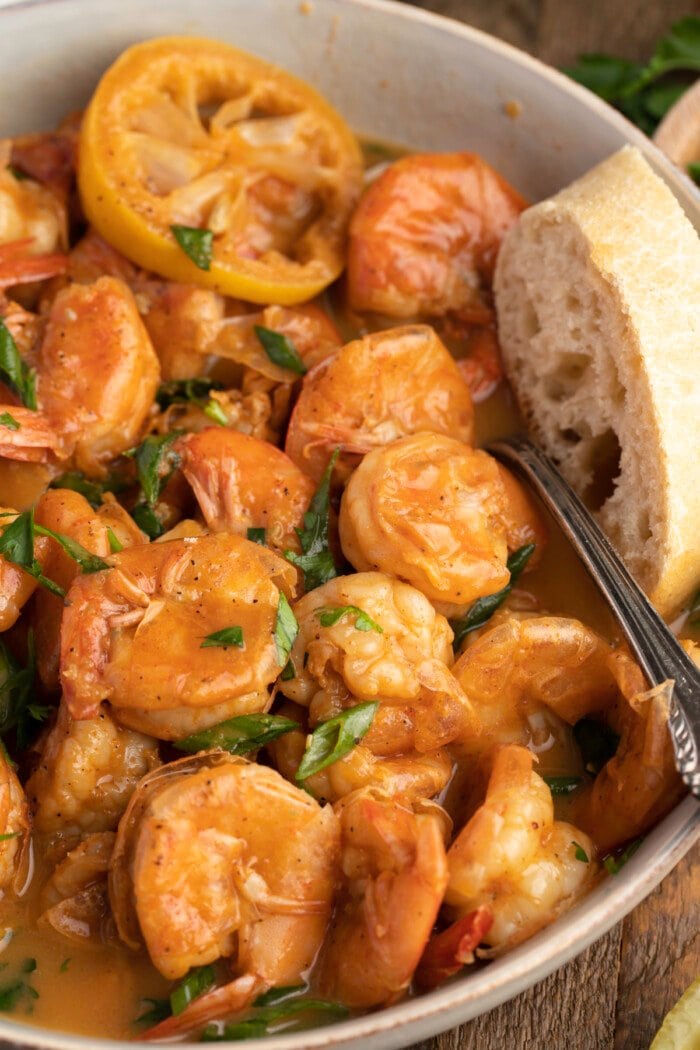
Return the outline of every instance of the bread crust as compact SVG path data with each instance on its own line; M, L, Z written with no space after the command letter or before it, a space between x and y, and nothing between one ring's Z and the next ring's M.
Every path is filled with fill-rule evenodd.
M657 177L637 149L628 145L552 198L525 211L504 241L498 260L494 288L505 367L523 413L539 443L553 456L572 485L597 509L598 519L661 614L671 617L700 583L700 239L665 183ZM615 455L619 444L619 470L604 498L595 500L595 484L602 457Z

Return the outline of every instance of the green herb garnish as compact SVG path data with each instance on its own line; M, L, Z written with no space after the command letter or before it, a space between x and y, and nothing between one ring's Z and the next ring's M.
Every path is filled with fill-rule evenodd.
M691 178L700 186L700 162L695 162L688 164L688 172Z
M616 752L620 738L608 725L591 717L585 717L574 725L573 730L574 737L580 749L584 766L587 772L596 775Z
M212 633L205 637L199 648L214 647L221 647L226 648L231 646L240 648L244 647L243 630L241 626L231 626Z
M258 544L264 546L266 545L266 528L251 528L253 527L247 529L247 539L250 541Z
M169 997L170 1007L173 1015L178 1015L194 1000L206 992L214 985L216 978L214 967L209 965L192 968L172 992Z
M169 999L165 999L143 998L142 1003L151 1005L147 1009L137 1017L134 1023L141 1026L141 1025L150 1027L157 1024L171 1016L171 1009Z
M190 753L217 748L235 755L242 755L262 747L284 734L299 728L298 723L286 717L262 713L237 716L173 743L177 749Z
M173 404L193 402L203 406L213 389L220 389L222 384L206 377L199 377L190 379L172 380L160 384L155 395L155 399L161 409L165 409Z
M349 1016L349 1009L342 1004L320 999L299 997L298 991L306 991L303 985L299 990L292 988L272 989L254 1001L251 1016L241 1021L222 1025L210 1024L204 1030L200 1039L204 1042L236 1041L251 1038L261 1038L272 1033L271 1026L305 1014L320 1015L329 1020L338 1020ZM284 1031L299 1030L309 1027L307 1022L296 1025L284 1025Z
M59 968L59 972L63 973L67 972L67 971L72 960L71 957L66 957L62 962Z
M644 841L642 836L631 843L615 857L612 854L604 858L603 863L606 870L609 874L616 875L638 850Z
M301 556L289 550L284 552L286 558L303 572L305 591L311 591L339 574L329 544L330 481L334 467L340 453L340 448L336 448L332 454L318 488L311 501L303 520L303 528L295 530L299 536L302 552Z
M302 781L324 769L351 751L367 733L370 728L379 704L375 701L362 703L319 725L311 735L301 762L295 776L298 782Z
M17 1007L21 1000L30 1000L29 1006L32 1000L39 999L39 993L29 984L26 981L20 980L15 981L0 987L0 1011L11 1011Z
M0 638L0 737L15 728L17 747L21 750L25 750L32 740L38 726L48 715L50 707L32 703L36 676L36 658L33 631L29 630L27 637L27 666L22 666L15 658Z
M660 121L689 86L687 74L700 72L700 18L690 15L672 25L667 35L660 40L652 57L646 65L601 54L588 54L580 56L578 64L563 71L618 109L650 136Z
M108 569L109 565L101 558L88 551L78 542L65 534L59 533L38 524L34 523L33 528L35 534L53 538L78 565L83 573L88 574Z
M118 553L123 550L123 545L119 540L111 527L107 527L107 538L111 553Z
M225 411L220 403L214 399L210 399L204 406L203 411L212 421L222 426L227 426L229 421Z
M690 625L695 627L700 626L700 590L698 590L691 601L688 613L688 621Z
M289 659L287 663L281 672L280 677L281 681L287 681L292 680L296 678L296 673L292 661Z
M9 832L0 834L0 842L7 841L18 837L23 833L20 831Z
M0 414L0 425L3 426L12 431L16 431L20 429L20 423L8 412L4 412Z
M67 489L78 492L90 503L93 508L98 508L103 502L104 492L118 493L129 487L129 483L122 479L114 477L101 481L88 478L79 471L69 471L50 481L50 487L56 489Z
M181 225L171 225L171 231L182 250L199 269L206 271L210 269L213 247L213 232L208 229L198 228Z
M37 962L35 958L27 958L23 963L21 969L23 973L28 974L34 972L37 968Z
M321 607L315 610L315 614L318 616L321 626L326 627L335 626L345 615L355 615L355 629L363 632L374 631L383 634L383 628L378 624L362 609L353 605L348 605L340 607Z
M18 515L13 522L5 527L0 537L0 553L6 560L19 566L52 593L61 598L65 597L65 591L54 581L44 576L39 562L36 558L34 552L34 540L35 530L33 509Z
M10 387L19 397L23 404L28 408L33 410L37 410L36 389L36 376L34 371L28 367L21 357L13 337L4 321L0 318L0 380Z
M280 592L275 627L275 638L277 649L278 660L281 667L286 667L299 628L294 614L284 593Z
M134 459L139 483L141 488L142 498L133 509L131 513L138 526L153 540L163 534L164 528L154 509L164 488L174 472L180 464L180 456L172 447L182 431L173 431L164 435L150 435L137 447L128 451L125 455Z
M572 839L572 846L574 846L574 853L575 859L583 863L589 863L589 858L585 850L579 843Z
M285 335L277 331L255 324L254 331L268 358L276 365L302 376L306 374L308 369L292 341Z
M581 777L577 776L543 776L544 780L550 788L550 791L553 797L569 795L577 789L583 782Z
M453 647L458 651L464 639L469 633L482 627L493 615L500 606L504 603L535 550L535 544L528 544L521 547L510 555L507 561L507 567L510 573L510 581L505 587L493 594L477 599L462 618L450 622L454 633Z

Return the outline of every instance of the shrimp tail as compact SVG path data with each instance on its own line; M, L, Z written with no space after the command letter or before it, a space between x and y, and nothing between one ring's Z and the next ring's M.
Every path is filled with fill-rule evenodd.
M474 951L483 940L493 924L494 918L490 908L486 905L482 905L454 923L441 933L433 936L428 943L418 966L415 977L417 983L424 989L432 989L456 973L464 966L474 962Z
M140 1040L150 1041L183 1036L195 1029L223 1017L228 1017L249 1007L257 996L269 988L269 983L257 974L246 974L198 998L188 1005L181 1013L170 1017L150 1028L139 1036Z

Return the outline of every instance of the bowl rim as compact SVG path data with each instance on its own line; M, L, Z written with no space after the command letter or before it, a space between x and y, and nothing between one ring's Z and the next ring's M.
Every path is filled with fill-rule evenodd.
M687 796L653 830L620 875L605 879L569 912L508 954L471 973L460 975L441 987L384 1009L315 1029L248 1041L219 1044L230 1046L254 1045L257 1050L338 1050L380 1037L383 1050L427 1038L492 1010L550 975L608 932L658 885L700 837L700 802ZM601 120L616 129L629 144L636 145L674 191L690 220L700 229L700 191L689 177L677 167L633 124L597 96L552 67L516 47L468 24L394 0L313 0L332 8L355 8L386 13L469 41L550 82L553 88L576 99ZM18 1047L32 1047L38 1050L112 1050L133 1045L129 1040L99 1038L0 1019L0 1038L10 1039ZM0 19L17 10L67 4L75 0L0 0ZM191 1050L203 1044L190 1041L173 1045Z

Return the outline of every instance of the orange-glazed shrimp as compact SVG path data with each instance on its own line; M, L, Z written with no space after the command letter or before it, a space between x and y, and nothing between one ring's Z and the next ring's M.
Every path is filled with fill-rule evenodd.
M468 345L468 355L457 360L458 367L470 390L474 404L480 404L491 395L504 379L504 372L496 332L492 327L479 327L469 334L467 341Z
M18 179L8 171L4 160L0 172L0 245L23 244L32 255L39 256L54 253L66 243L66 218L64 209L50 190L31 179Z
M119 252L100 237L91 226L85 234L73 247L68 255L68 268L67 275L70 280L84 284L93 284L99 277L107 275L118 278L131 287L134 285L138 272L136 267Z
M300 629L289 657L296 677L281 679L278 686L286 696L309 709L309 722L312 727L363 701L379 701L371 727L363 739L364 746L378 756L394 756L411 752L427 753L471 732L475 721L470 703L448 667L452 660L452 632L446 620L434 610L429 601L416 589L379 573L360 573L332 580L305 595L294 607ZM320 618L327 612L340 613L325 627ZM375 626L357 625L357 616L364 613Z
M334 802L361 788L377 787L384 795L397 798L409 804L419 799L434 798L446 787L452 775L454 763L446 749L440 748L423 753L416 751L391 757L379 757L360 742L347 754L319 772L305 779L303 786L319 800ZM284 777L293 782L306 747L307 733L302 727L303 718L300 708L288 702L275 709L275 713L300 721L300 728L287 733L268 745L273 764Z
M110 569L77 577L68 592L61 631L61 680L67 705L74 718L94 717L102 701L109 700L120 722L163 739L177 739L235 714L264 710L269 704L267 688L282 668L274 633L281 591L291 595L295 569L268 549L234 535L221 533L132 547L112 556ZM221 643L209 636L236 627L240 629L240 642Z
M147 1033L150 1038L173 1036L248 1005L252 997L267 987L297 985L316 957L328 924L338 872L339 822L330 805L324 808L270 769L220 752L211 752L164 766L141 782L119 827L110 876L110 895L120 934L129 945L144 942L155 967L170 980L182 977L191 967L226 958L234 981L200 997L185 1010Z
M30 814L24 791L6 753L3 748L0 754L0 835L0 890L5 891L22 880L22 871L27 850L30 827Z
M467 153L412 155L396 161L367 189L351 221L347 276L350 307L400 318L442 316L450 312L478 324L487 323L492 314L488 296L500 243L526 204L523 198L478 155Z
M586 834L571 824L554 820L550 788L533 770L534 756L524 747L508 745L496 750L484 802L454 840L448 852L449 882L445 896L448 913L453 918L463 917L482 907L489 908L494 923L483 934L485 943L501 952L525 940L569 908L591 885L598 871L594 856L594 845Z
M37 580L13 563L0 556L0 633L9 629L16 623L23 607L37 588ZM36 537L34 551L44 575L48 550L48 540L44 537ZM12 509L0 506L0 533L15 520L16 512Z
M30 237L0 245L0 290L17 285L30 283L55 277L66 272L68 261L66 256L63 252L39 253L34 252L34 239Z
M227 531L245 536L249 528L264 528L268 547L299 550L299 544L295 528L300 526L316 489L313 481L302 473L286 454L269 443L224 427L211 427L201 432L183 437L177 446L182 458L182 470L194 493L207 525L211 532Z
M473 407L469 389L451 355L432 328L421 325L412 325L373 333L347 344L305 377L301 393L291 417L286 443L286 452L297 465L316 480L321 477L331 451L338 445L344 450L340 463L346 475L360 456L402 437L421 431L431 431L447 435L468 443L473 437Z
M432 814L417 815L397 802L363 790L347 797L338 807L341 827L343 886L317 972L320 994L356 1008L366 1008L394 1002L405 994L432 930L446 888L448 875L440 821Z
M23 419L19 429L2 438L5 454L10 458L37 458L36 430L53 432L44 444L43 459L48 459L50 453L63 460L71 460L77 468L92 476L104 473L105 463L137 442L151 407L159 379L158 361L139 316L132 294L124 283L112 277L102 277L90 285L72 284L58 293L51 308L44 335L36 355L38 413L31 419Z
M13 138L11 142L11 163L25 175L35 180L51 191L58 201L65 204L74 181L78 134L80 126L81 113L72 113L64 120L56 131L33 133Z
M497 614L476 639L469 644L454 665L453 672L473 704L481 729L480 737L471 739L470 745L481 752L496 744L515 743L530 744L538 733L538 714L546 707L571 726L586 715L607 709L617 696L618 688L611 666L612 649L601 637L578 620L560 617L533 615L522 616L509 611Z
M96 511L81 494L67 489L49 489L40 498L36 506L35 520L38 524L76 540L89 552L105 559L111 554L110 531L122 547L130 547L144 542L144 537L129 514L125 511L111 494L106 494L104 504ZM35 598L32 616L37 642L37 665L41 681L48 690L58 689L60 633L64 604L62 599L42 587ZM67 592L79 571L78 565L53 538L42 537L41 542L46 545L43 573Z
M115 839L114 832L95 832L88 835L60 861L42 889L39 901L41 913L37 924L47 926L75 943L84 944L88 941L103 944L117 942L107 894L107 874Z
M571 818L589 833L601 851L607 851L643 834L663 817L683 795L684 788L676 769L672 742L668 727L671 684L665 683L649 691L637 665L625 653L615 653L611 660L620 688L620 696L605 713L605 720L620 738L616 752L598 773L593 783L583 788L572 801Z
M163 380L184 379L208 374L211 368L211 348L224 316L224 298L217 293L191 285L187 285L141 278L134 285L135 297L141 311L145 325L159 359Z
M506 563L509 546L518 546L526 534L542 541L544 531L526 495L513 479L516 501L503 483L504 470L486 453L440 434L422 433L401 439L368 454L353 474L343 496L339 522L342 552L359 572L374 569L408 580L448 615L458 615L476 599L500 590L510 579Z

